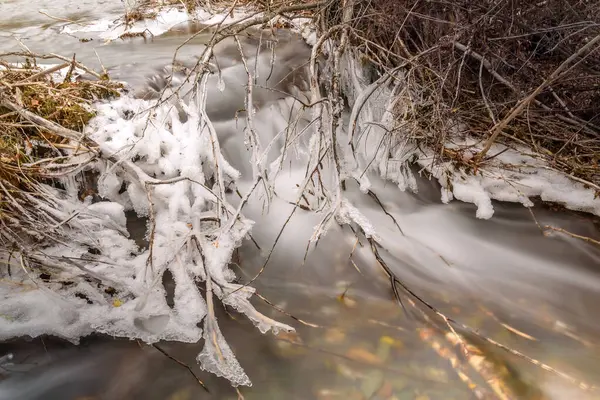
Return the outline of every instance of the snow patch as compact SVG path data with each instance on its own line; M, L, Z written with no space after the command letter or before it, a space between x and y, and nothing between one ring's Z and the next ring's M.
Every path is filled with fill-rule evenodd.
M27 269L15 264L11 275L3 274L0 289L0 340L16 336L50 334L63 337L75 342L82 336L97 332L113 336L137 338L149 343L162 340L197 342L204 336L208 339L199 359L203 368L229 379L235 385L249 385L250 381L222 337L214 315L213 295L223 303L246 315L262 332L294 329L260 314L249 301L255 290L232 282L236 276L228 267L233 251L242 243L253 224L230 205L217 183L233 182L240 176L213 147L213 137L207 124L199 114L197 103L163 104L136 99L124 94L119 99L94 105L98 114L84 130L113 161L98 161L95 169L99 172L98 189L101 201L88 196L83 203L78 198L78 181L73 178L63 180L66 191L46 187L47 194L38 206L57 222L56 228L66 243L44 248L39 255L41 264L52 266L47 273L30 275ZM130 238L126 226L125 210L151 217L152 250L140 250ZM167 305L162 278L167 269L175 281L174 306ZM209 280L213 294L205 296L199 290L198 283ZM188 113L185 121L180 120L180 109Z
M600 215L600 198L595 195L595 191L561 172L550 167L549 163L533 154L531 150L523 146L509 147L503 144L493 144L488 153L491 157L482 164L474 176L473 171L466 172L464 167L457 167L450 163L434 164L434 154L422 152L417 162L438 180L443 190L451 192L457 200L473 203L477 206L477 218L489 219L493 214L492 200L518 202L529 208L533 205L531 198L537 197L546 202L558 203L569 209ZM454 139L453 144L447 143L447 148L468 148L474 155L482 150L484 144L473 138L467 138L460 140ZM446 202L452 198L445 197Z
M61 32L65 34L90 33L98 33L99 37L107 41L111 41L119 38L125 34L139 34L148 33L153 36L158 36L183 23L191 21L196 21L208 26L219 24L224 26L263 18L264 14L241 7L229 12L212 13L203 9L199 9L190 14L184 9L172 7L173 8L156 8L156 17L143 19L127 26L122 18L112 20L108 19L99 20L87 25L71 24L63 26ZM316 27L310 18L301 18L289 19L278 15L266 24L272 26L282 23L287 24L293 32L299 33L310 46L316 45L317 40Z
M110 41L117 39L124 34L141 34L145 32L155 36L161 35L177 25L189 21L191 18L187 12L176 8L158 10L156 17L141 20L135 22L128 27L122 18L114 20L103 19L88 25L67 25L63 27L61 32L66 34L87 33L98 33L100 38Z

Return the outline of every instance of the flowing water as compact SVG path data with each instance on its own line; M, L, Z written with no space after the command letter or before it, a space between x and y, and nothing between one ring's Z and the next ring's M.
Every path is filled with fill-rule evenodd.
M541 205L530 210L518 205L495 203L496 212L491 220L477 220L473 205L457 202L441 205L438 184L419 177L417 195L372 177L376 200L349 186L349 199L374 223L382 244L381 257L413 292L444 313L507 346L566 373L575 380L600 385L600 364L598 302L600 298L600 251L593 244L561 234L543 235L539 226L551 225L587 237L600 238L598 219ZM374 257L364 236L357 240L350 228L334 228L306 255L306 245L319 218L306 213L296 213L284 231L262 276L252 285L279 309L255 299L259 311L297 327L298 335L262 335L246 320L220 309L220 327L255 386L240 389L246 399L471 399L475 391L461 379L453 362L465 357L442 332L445 323L425 307L414 308L415 297L405 296L401 305L396 302L387 278ZM20 339L0 344L0 356L10 353L14 358L0 360L0 399L155 399L238 398L238 394L223 380L200 371L194 359L203 344L162 343L154 347L132 341L93 336L74 346L54 338ZM20 42L36 53L76 54L79 60L93 68L106 67L114 77L144 90L146 76L171 63L174 51L196 27L182 24L162 36L112 41L107 44L92 34L67 35L58 33L66 23L38 12L81 23L107 17L117 18L124 5L113 0L78 2L76 7L59 0L51 3L16 0L0 2L0 52L20 51ZM599 398L598 392L579 389L574 383L463 331L460 332L485 355L486 363L457 362L469 369L478 388L497 378L506 383L517 398L551 399ZM259 202L249 203L246 214L258 223L252 233L261 250L249 241L235 254L234 267L244 283L256 275L293 206L279 200L263 215ZM189 60L200 54L206 36L200 35L180 51L180 59ZM224 146L233 164L243 159L241 139L225 135L229 144ZM130 232L143 244L145 221L131 217ZM290 38L295 57L305 57L308 48ZM272 131L268 118L259 121L261 130ZM202 389L193 374L202 380L211 392ZM438 322L434 325L423 322L428 318Z

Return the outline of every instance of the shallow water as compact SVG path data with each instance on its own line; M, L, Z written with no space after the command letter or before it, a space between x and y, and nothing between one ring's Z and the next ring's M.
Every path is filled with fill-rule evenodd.
M381 254L388 265L417 295L455 319L504 344L589 383L600 384L600 368L598 304L600 297L600 251L590 243L561 234L543 235L538 226L550 225L596 239L600 237L597 219L544 206L528 210L519 205L495 204L496 213L491 220L477 220L472 205L456 202L443 206L437 185L421 177L418 194L408 194L373 177L373 189L388 214L372 199L349 187L348 197L374 224L381 237ZM259 293L291 315L319 327L309 327L255 299L258 309L298 328L298 335L262 336L246 319L221 311L219 321L224 334L255 386L241 390L246 399L470 399L474 394L459 377L449 361L434 350L436 341L451 349L445 354L461 355L441 333L430 338L423 314L404 297L403 306L396 303L388 281L368 248L368 242L346 228L334 228L305 257L307 241L319 219L305 212L296 213L281 237L263 274L254 284ZM200 371L194 359L203 344L164 343L157 345L175 359L169 358L155 348L132 341L95 337L83 339L78 347L50 338L16 341L0 344L0 354L13 353L14 359L1 365L0 399L146 399L238 398L238 394L223 380ZM67 56L77 52L78 59L93 67L100 67L94 49L114 77L142 87L147 74L169 64L188 27L148 40L139 38L103 44L98 38L85 43L74 37L57 33L63 23L37 14L38 4L19 0L0 4L0 51L17 51L19 42L5 39L15 34L33 51L43 53L56 52ZM598 394L579 390L575 385L520 358L471 338L496 366L491 375L512 383L518 398L597 398ZM247 216L258 222L252 233L261 250L249 241L235 254L235 268L244 283L254 277L293 206L279 200L265 216L257 200L247 208ZM82 21L117 15L123 7L121 3L89 1L68 10L59 2L39 5L56 17ZM199 37L181 52L182 60L200 54L205 37ZM139 240L143 235L145 221L132 220L131 231ZM211 392L206 393L187 369L177 361L189 365ZM234 157L239 148L232 145L230 156ZM436 327L445 327L438 318Z

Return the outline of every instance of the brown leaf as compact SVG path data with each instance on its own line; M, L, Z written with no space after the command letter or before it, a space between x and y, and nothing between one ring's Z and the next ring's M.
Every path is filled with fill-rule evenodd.
M388 398L392 396L393 394L393 387L390 382L385 381L381 387L377 392L378 397L384 398Z
M363 348L354 347L350 349L345 355L353 360L369 364L376 365L380 365L382 362L382 360L378 358L375 354Z
M286 341L291 343L298 344L303 344L303 342L301 338L298 333L293 331L291 332L280 331L277 335L277 339Z

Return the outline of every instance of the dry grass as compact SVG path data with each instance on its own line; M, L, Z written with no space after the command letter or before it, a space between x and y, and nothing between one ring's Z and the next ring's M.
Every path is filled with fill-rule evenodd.
M13 109L13 105L63 127L76 132L82 132L84 127L95 114L91 106L93 101L119 95L118 90L122 85L106 80L77 80L71 79L73 72L72 64L66 63L47 70L38 67L34 58L23 58L18 66L1 61L0 81L0 224L2 231L0 238L0 251L15 245L15 241L24 241L44 224L44 220L29 221L24 214L35 215L35 207L30 204L31 196L39 196L39 183L53 183L53 179L61 176L60 168L45 168L50 165L59 166L68 164L69 155L77 153L79 144L59 136L27 118ZM61 65L67 77L59 80L52 79L52 70L57 71ZM37 226L32 231L31 222Z
M126 26L129 26L133 24L138 21L155 18L158 14L153 8L157 6L156 2L151 0L144 0L137 2L133 8L126 10L126 11L123 17Z

